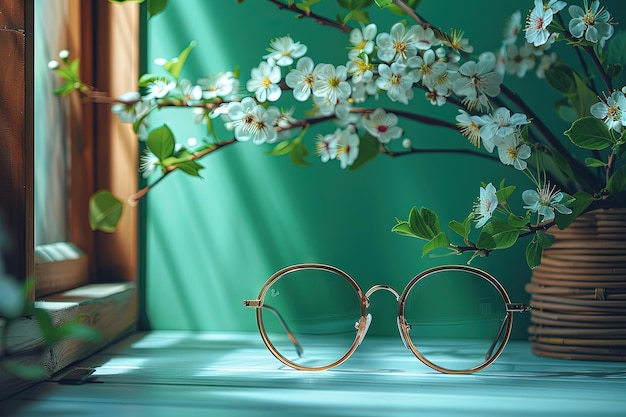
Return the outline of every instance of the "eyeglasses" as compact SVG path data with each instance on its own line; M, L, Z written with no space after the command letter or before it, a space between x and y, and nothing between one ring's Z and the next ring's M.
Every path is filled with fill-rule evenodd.
M530 311L531 306L521 303L512 303L503 286L487 272L466 265L448 265L427 269L413 278L401 293L386 285L376 285L364 292L353 278L338 268L322 264L298 264L278 270L266 281L256 299L244 300L244 305L256 309L257 324L263 341L271 353L284 364L299 370L324 370L332 368L347 360L364 339L373 316L367 312L370 295L381 290L391 292L398 302L397 326L403 343L420 361L439 372L455 374L467 374L482 370L495 361L502 352L511 335L514 312Z

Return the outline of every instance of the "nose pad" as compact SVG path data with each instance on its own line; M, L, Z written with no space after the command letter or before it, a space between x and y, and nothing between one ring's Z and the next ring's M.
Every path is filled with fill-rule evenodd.
M410 324L409 324L405 322L403 323L400 317L397 317L397 323L399 332L403 343L405 347L406 348L410 350L407 339L406 340L406 335L411 328Z
M358 332L357 346L359 346L362 342L368 330L371 323L372 317L370 313L368 313L364 320L363 317L359 322L355 323L355 328L357 328Z

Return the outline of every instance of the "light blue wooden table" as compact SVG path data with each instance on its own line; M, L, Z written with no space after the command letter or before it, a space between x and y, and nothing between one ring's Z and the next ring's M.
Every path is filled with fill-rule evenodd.
M590 362L542 358L532 354L527 342L511 342L494 365L474 375L444 375L432 370L419 362L403 345L399 337L386 339L367 338L350 359L336 369L319 372L304 372L285 368L266 350L258 334L224 334L156 331L132 335L78 364L97 368L91 381L81 385L63 385L58 383L59 374L0 403L0 415L4 417L139 416L153 417L214 416L396 416L552 416L585 417L626 416L626 363Z

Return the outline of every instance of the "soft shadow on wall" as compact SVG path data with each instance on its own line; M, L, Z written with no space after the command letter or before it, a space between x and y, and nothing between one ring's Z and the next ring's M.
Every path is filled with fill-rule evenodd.
M483 182L497 181L505 176L509 183L522 177L498 163L460 156L416 155L398 158L380 157L356 172L342 171L338 164L323 164L312 155L310 168L295 167L287 158L264 155L272 147L238 143L203 159L203 181L176 173L153 190L147 198L146 237L147 312L153 328L231 331L255 331L254 311L242 307L242 299L256 296L264 281L273 272L289 264L305 262L329 263L348 271L365 289L377 283L390 284L400 291L416 273L428 267L448 263L465 263L466 257L421 258L422 242L392 234L395 217L404 218L413 205L435 208L444 221L465 218ZM259 64L272 38L288 34L309 47L309 54L318 62L345 63L349 38L330 27L321 27L310 19L296 20L293 15L265 1L219 1L189 0L169 3L165 12L151 19L148 26L148 71L157 71L151 61L158 57L173 58L193 40L197 42L182 76L191 80L240 67L242 81L248 80L251 68ZM485 31L484 21L504 21L520 4L495 8L492 2L447 1L444 8L440 2L422 0L421 13L443 29L453 26L463 29L477 50L495 50L500 45L501 29L493 24L494 34ZM473 264L494 274L504 284L515 302L529 299L523 288L530 275L523 258L523 248L496 253ZM403 124L406 138L438 147L466 145L461 135L428 126ZM192 112L182 109L162 110L162 118L152 124L168 123L179 141L204 136L204 127L194 124ZM398 307L390 294L373 299L371 334L396 335L395 315ZM375 18L380 31L387 31L398 17L383 10ZM517 317L513 337L526 339L527 320ZM418 96L410 103L429 111L430 105Z

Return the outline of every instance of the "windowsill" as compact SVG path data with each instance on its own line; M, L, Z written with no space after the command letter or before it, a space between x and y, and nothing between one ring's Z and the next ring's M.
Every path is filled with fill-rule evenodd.
M101 343L92 343L74 339L65 339L48 348L43 349L43 340L39 334L37 326L32 317L25 317L16 322L7 330L5 321L0 318L0 337L6 337L6 349L16 354L22 364L40 364L50 376L67 366L88 356L133 330L136 324L137 308L135 284L131 282L105 284L92 284L49 296L35 303L36 307L47 310L56 326L76 319L97 329L102 335ZM32 385L40 380L22 380L0 370L0 401L15 393Z

